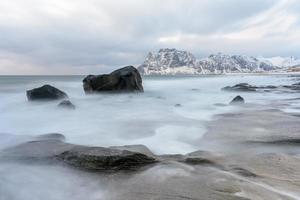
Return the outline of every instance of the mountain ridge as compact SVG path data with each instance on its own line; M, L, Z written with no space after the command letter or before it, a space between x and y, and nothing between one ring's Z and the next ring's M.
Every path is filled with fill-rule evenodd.
M242 55L231 55L219 53L211 55L205 58L198 59L191 53L187 51L179 50L172 48L164 48L156 52L149 52L145 60L138 68L140 72L144 75L168 75L187 74L185 75L194 74L213 74L236 73L248 73L269 72L282 70L289 67L300 64L300 59L292 57L275 57L271 58L257 57Z

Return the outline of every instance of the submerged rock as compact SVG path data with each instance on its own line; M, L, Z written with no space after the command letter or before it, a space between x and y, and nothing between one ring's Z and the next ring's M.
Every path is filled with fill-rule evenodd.
M237 96L234 98L233 99L230 103L232 105L237 104L241 104L245 103L244 98L238 95L239 96Z
M28 100L30 101L37 100L54 100L66 98L68 97L66 93L50 85L43 85L42 87L31 89L33 90L29 90L26 92Z
M69 100L65 100L61 101L58 105L58 107L70 109L75 109L76 108L74 104Z
M85 93L96 92L143 92L142 79L140 74L137 69L132 66L128 66L120 69L116 70L109 74L97 75L89 75L83 79L83 86Z
M223 90L232 91L236 91L251 92L255 92L258 87L250 85L251 84L245 83L241 83L237 84L233 86L227 86L221 89Z
M34 139L38 141L45 140L52 140L65 141L65 136L59 133L49 133L47 134L39 135L34 138Z

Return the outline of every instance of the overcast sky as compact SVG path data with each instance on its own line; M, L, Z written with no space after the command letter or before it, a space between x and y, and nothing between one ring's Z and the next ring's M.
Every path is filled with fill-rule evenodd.
M220 52L232 54L243 54L255 56L300 56L300 0L25 0L0 0L0 74L87 74L107 71L125 65L137 65L142 62L149 51L156 51L161 48L170 47L190 51L199 58L214 53Z

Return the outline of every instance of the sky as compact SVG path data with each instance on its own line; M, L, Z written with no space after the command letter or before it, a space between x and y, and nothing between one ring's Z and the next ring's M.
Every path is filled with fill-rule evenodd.
M107 72L122 66L131 65L137 66L142 63L149 51L157 51L161 48L174 48L191 52L198 58L204 57L214 53L241 54L252 56L263 56L267 57L280 56L293 56L300 57L300 0L25 0L0 0L0 75L12 74L86 74Z

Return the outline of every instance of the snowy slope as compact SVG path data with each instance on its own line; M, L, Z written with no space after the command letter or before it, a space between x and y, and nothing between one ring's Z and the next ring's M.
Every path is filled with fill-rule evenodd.
M228 55L220 53L211 55L209 57L198 60L190 52L173 49L165 48L167 49L161 49L157 52L150 52L147 56L144 62L138 68L141 73L145 75L164 75L187 74L197 74L220 73L240 73L259 72L270 71L278 69L278 67L268 60L262 58L260 59L243 55Z
M293 66L300 65L300 59L299 59L295 57L282 57L279 56L275 57L268 58L260 57L257 58L263 61L268 62L275 66L277 66L283 68L291 67Z

